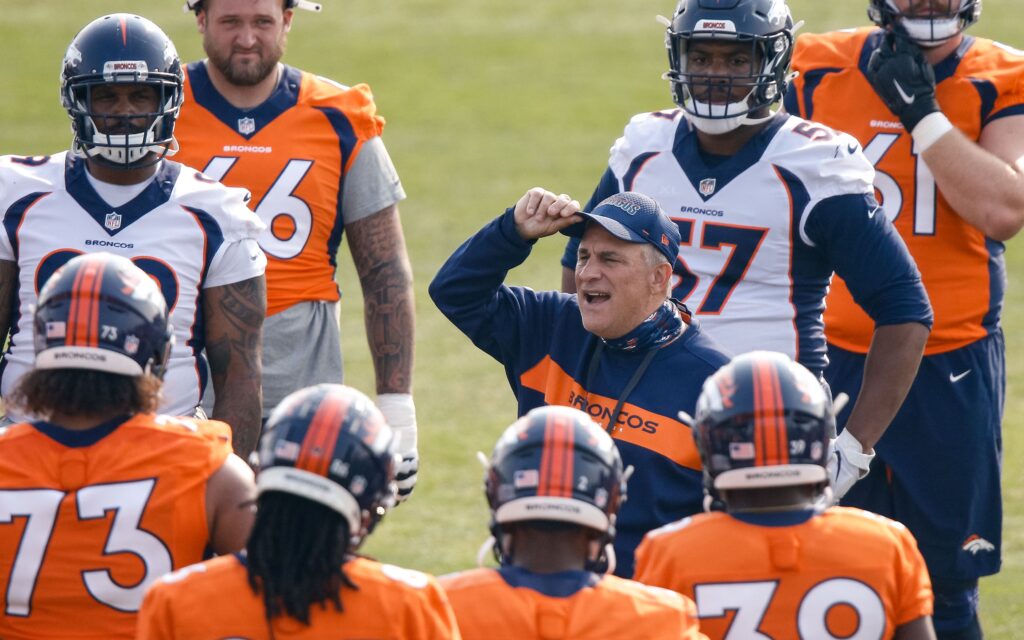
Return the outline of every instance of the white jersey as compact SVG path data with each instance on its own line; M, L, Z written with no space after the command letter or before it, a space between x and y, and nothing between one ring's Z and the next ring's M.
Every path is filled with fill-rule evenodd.
M804 224L817 204L830 197L851 194L872 195L873 169L854 138L794 117L777 116L741 152L714 163L698 151L696 136L679 110L635 115L611 150L609 165L621 191L637 191L653 197L680 227L682 239L673 293L699 317L703 328L727 349L737 354L759 349L778 351L797 359L807 338L819 343L823 358L824 346L820 315L833 266L815 255L801 256L801 249L814 249L815 242L805 234Z
M249 194L243 189L227 188L178 163L163 160L153 181L140 194L121 206L111 207L96 192L86 174L84 161L65 152L51 156L24 157L0 156L0 206L4 228L0 235L0 259L18 263L19 285L10 343L4 358L0 391L5 396L32 366L34 355L32 315L38 292L49 275L77 254L106 251L127 257L159 283L167 301L175 337L164 381L161 414L191 415L199 403L209 370L202 352L204 348L202 290L254 278L264 273L266 260L255 239L264 226L246 206ZM17 420L25 418L8 408L8 417Z

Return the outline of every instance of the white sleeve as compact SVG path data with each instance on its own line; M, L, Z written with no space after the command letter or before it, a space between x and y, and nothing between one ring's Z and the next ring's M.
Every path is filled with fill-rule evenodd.
M12 175L8 156L0 156L0 220L7 213L8 209L13 203L14 191L13 186L17 183L16 176ZM5 228L0 229L0 260L12 261L16 261L12 245Z
M204 281L203 288L211 288L231 284L253 278L264 274L267 263L267 258L255 239L251 238L243 238L235 242L228 243L220 249L212 261L210 268L210 274Z
M620 183L628 170L630 165L638 154L646 152L663 152L671 149L681 116L678 110L661 112L643 113L634 115L626 126L622 136L610 147L609 166Z

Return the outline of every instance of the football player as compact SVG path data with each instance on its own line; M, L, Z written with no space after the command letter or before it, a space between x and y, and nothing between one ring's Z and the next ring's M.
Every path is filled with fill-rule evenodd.
M137 613L147 586L163 575L201 560L206 549L228 554L242 548L252 524L255 489L251 470L231 449L231 431L225 423L155 415L173 337L164 296L155 281L127 258L101 252L75 257L55 272L42 288L31 322L35 329L35 366L4 399L41 418L0 430L0 638L133 638Z
M878 459L870 481L850 494L846 503L895 518L910 527L928 564L936 595L935 626L940 639L980 638L977 614L979 578L1000 571L1002 512L1000 473L1005 376L1005 351L1000 319L1006 283L1004 245L1024 223L1024 52L964 32L981 17L981 0L872 0L868 12L876 27L800 37L795 50L793 67L801 73L785 97L786 110L848 132L858 140L876 170L874 185L885 209L918 264L936 314L918 374L889 434L877 444ZM834 390L857 399L872 340L870 322L851 300L852 282L835 280L825 314L831 363L824 374Z
M336 258L343 235L347 238L364 299L366 332L376 376L377 402L397 436L403 464L398 473L400 501L412 492L418 467L416 418L412 394L415 316L411 271L397 206L406 195L381 137L385 122L377 113L370 87L363 83L349 87L281 63L295 8L319 9L319 5L295 0L188 0L186 7L194 11L207 59L186 66L185 100L177 131L182 162L201 168L207 176L253 192L252 208L267 226L258 239L267 255L267 314L263 344L263 418L290 392L315 384L343 382L338 320L339 289L336 280Z
M138 635L139 640L211 640L230 637L265 639L346 637L350 638L459 639L458 629L446 597L433 576L384 564L356 555L356 550L396 499L395 471L400 459L395 453L393 433L369 398L350 387L323 384L290 394L272 414L261 443L256 522L243 554L220 557L172 574L150 588L140 612Z
M691 601L676 594L604 573L614 567L613 541L617 510L626 497L626 475L614 440L584 412L569 407L551 406L534 409L508 428L497 442L485 475L485 492L491 510L490 545L499 564L497 569L481 568L441 577L441 583L448 595L464 638L486 640L493 638L570 638L579 640L603 638L701 639Z
M246 456L255 446L260 426L260 334L265 305L264 278L265 258L255 239L262 225L246 206L248 195L244 190L227 188L191 169L166 158L175 151L174 124L183 99L181 66L173 44L155 24L137 15L113 14L96 19L82 29L67 48L62 69L60 94L74 131L72 150L47 156L0 156L0 209L4 230L0 235L0 338L12 332L4 361L0 391L5 397L32 365L34 332L31 308L43 283L55 270L76 255L103 250L128 257L160 284L176 334L167 367L161 412L176 415L194 415L209 377L217 394L212 416L232 425L235 449ZM12 407L8 409L8 423L26 417Z
M835 427L831 404L817 377L781 353L753 352L736 358L708 380L698 402L694 432L704 465L706 496L724 506L725 512L699 514L649 533L638 549L636 580L676 590L695 601L702 630L711 638L897 638L903 640L934 640L931 621L932 595L924 563L912 536L903 525L868 512L842 507L824 508L832 499L827 465L828 433Z
M612 148L608 167L585 210L616 192L631 190L653 197L677 223L682 237L672 296L686 303L708 333L735 354L763 348L786 353L820 376L827 363L822 311L832 273L842 274L871 318L871 365L865 373L863 393L855 404L836 447L843 464L833 464L837 497L867 472L873 446L898 410L916 371L933 316L917 270L904 245L873 197L871 167L856 139L797 117L771 113L789 85L794 24L785 0L681 0L667 28L666 41L671 70L666 74L677 109L636 115ZM562 260L568 275L577 261L577 243L570 242ZM574 290L566 277L562 289Z

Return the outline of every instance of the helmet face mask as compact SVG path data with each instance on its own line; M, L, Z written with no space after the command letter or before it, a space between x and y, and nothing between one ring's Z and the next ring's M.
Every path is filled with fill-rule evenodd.
M502 566L511 563L504 540L515 523L550 522L593 530L596 551L586 562L589 570L604 570L606 564L605 549L613 539L615 518L626 495L626 476L618 451L609 435L581 411L567 407L549 406L535 409L508 428L496 444L484 481L486 496L492 513L491 532L497 543L494 547L496 559Z
M830 400L820 382L806 369L782 354L767 352L753 352L736 358L708 379L698 400L694 431L704 470L705 492L716 499L722 492L784 488L804 485L816 487L819 499L828 484L827 464L829 439L835 428L835 419Z
M351 548L356 549L396 501L397 489L395 475L399 459L393 450L394 436L381 413L369 398L353 388L335 384L321 384L294 392L281 402L268 420L260 445L260 472L257 478L258 492L279 491L320 503L337 512L346 520L351 538Z
M665 36L671 70L664 75L670 82L674 102L686 113L696 128L711 134L725 133L757 119L758 115L782 98L788 84L788 74L793 45L793 22L784 0L735 0L730 7L704 0L681 0ZM725 57L725 65L712 65L712 58Z
M921 46L928 48L938 46L955 38L966 29L979 20L982 8L982 0L905 0L906 9L902 9L896 0L871 0L868 10L868 17L876 24L884 28L894 28L896 33L904 35Z
M61 102L72 121L74 151L114 168L133 169L149 166L177 150L173 135L174 123L183 101L183 71L173 43L153 22L132 14L112 14L95 20L81 30L69 46L64 58L61 76ZM127 114L97 103L97 95L107 99L113 94L130 93L132 103L152 103L152 110ZM150 88L153 100L140 101L139 85Z

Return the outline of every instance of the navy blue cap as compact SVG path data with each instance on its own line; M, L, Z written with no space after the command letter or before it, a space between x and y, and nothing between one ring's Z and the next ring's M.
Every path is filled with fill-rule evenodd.
M578 213L585 221L570 226L562 230L563 234L573 237L582 237L588 222L595 222L615 237L629 242L638 243L648 242L664 254L671 266L675 263L681 238L677 225L664 213L657 202L648 196L635 192L624 192L607 197L589 213L583 212Z

